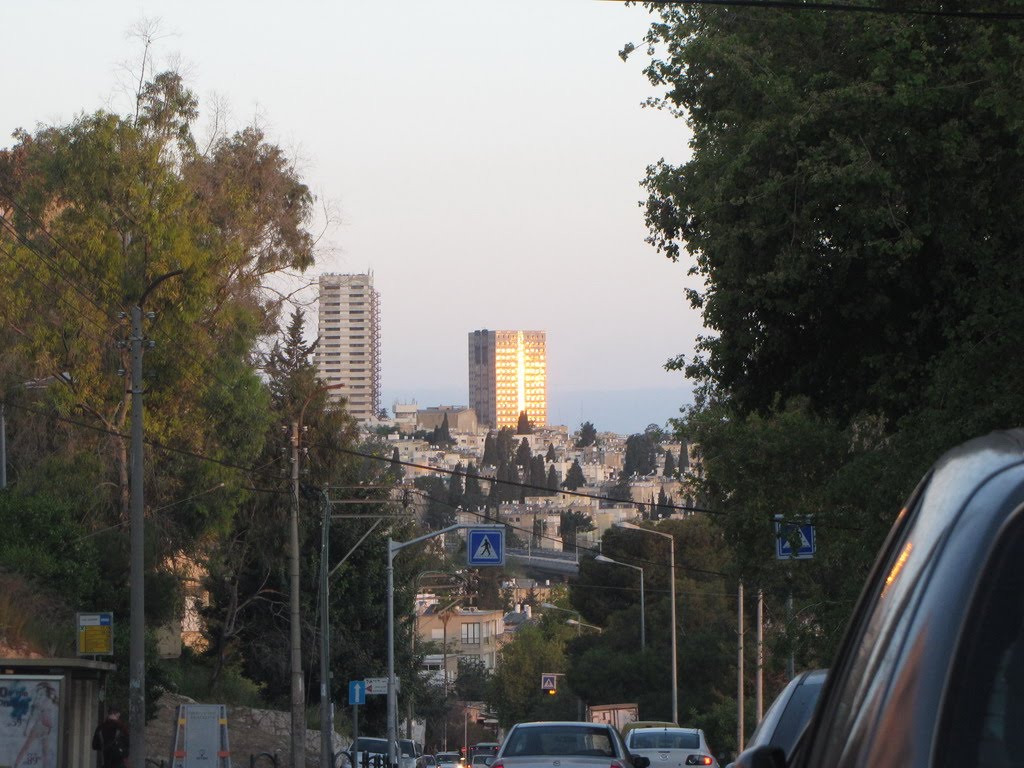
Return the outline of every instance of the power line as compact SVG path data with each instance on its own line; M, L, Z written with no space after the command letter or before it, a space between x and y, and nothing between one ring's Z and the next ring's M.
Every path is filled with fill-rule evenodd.
M1024 20L1024 12L1016 11L975 11L950 9L896 8L843 3L801 2L797 0L643 0L652 5L705 6L760 8L782 10L845 12L901 16L958 18L978 20Z

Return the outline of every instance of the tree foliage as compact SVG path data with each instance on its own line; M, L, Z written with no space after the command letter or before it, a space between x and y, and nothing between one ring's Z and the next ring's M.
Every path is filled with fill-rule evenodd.
M578 438L575 444L575 448L583 448L596 444L597 432L594 426L591 422L587 421L582 423L579 431Z
M578 459L574 459L573 463L570 467L562 484L567 490L574 491L586 484L586 480L582 468L579 463Z

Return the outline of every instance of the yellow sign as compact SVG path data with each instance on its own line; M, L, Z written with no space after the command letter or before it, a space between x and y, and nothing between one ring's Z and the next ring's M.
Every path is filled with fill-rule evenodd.
M77 613L77 651L78 655L113 655L113 616L111 612L103 613Z

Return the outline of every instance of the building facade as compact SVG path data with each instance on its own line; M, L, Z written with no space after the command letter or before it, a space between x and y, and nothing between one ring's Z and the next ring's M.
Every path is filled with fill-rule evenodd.
M361 423L376 417L380 409L380 301L378 292L374 289L372 271L365 274L323 274L319 279L318 345L315 356L318 377L326 384L338 386L329 393L332 400L346 399L348 412Z
M481 424L492 428L517 427L520 413L525 411L532 425L537 428L547 424L546 386L546 333L542 331L499 331L477 330L469 333L469 402Z

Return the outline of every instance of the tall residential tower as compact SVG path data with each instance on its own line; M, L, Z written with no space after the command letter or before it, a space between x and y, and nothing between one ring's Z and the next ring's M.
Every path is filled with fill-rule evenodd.
M380 337L379 294L373 287L373 274L369 272L365 274L324 274L319 277L319 316L318 329L319 343L315 356L318 377L327 385L343 385L329 393L332 400L346 398L348 411L357 421L364 422L376 416L380 405Z
M546 391L546 334L542 331L499 331L477 330L469 333L469 404L475 410L480 423L494 428L517 427L520 412L525 411L533 426L544 426L547 422Z

